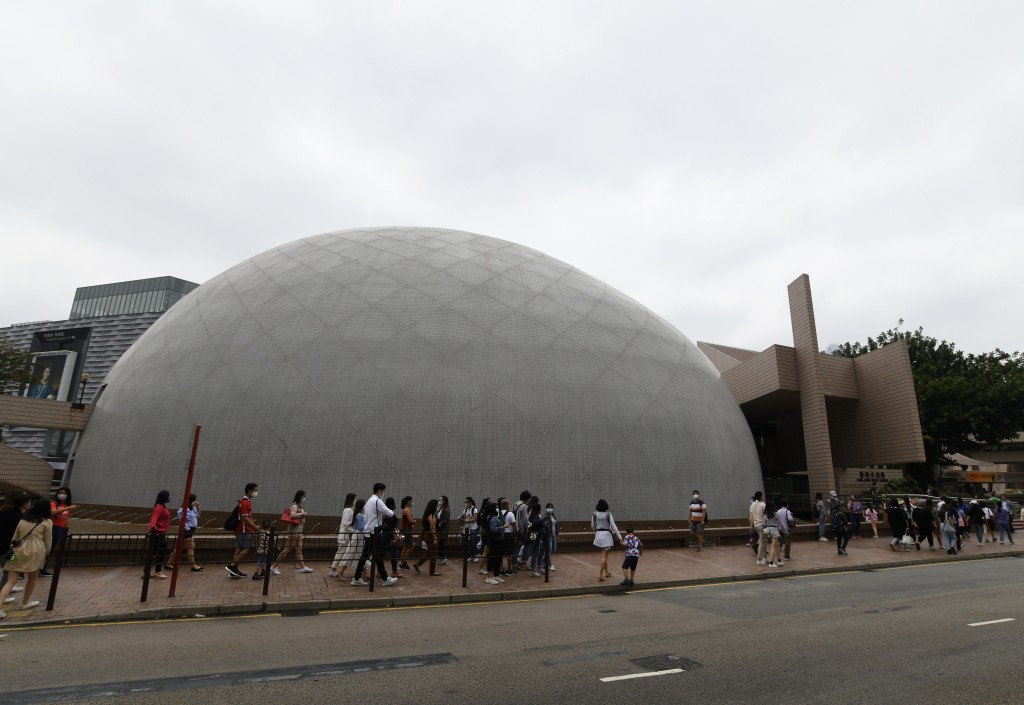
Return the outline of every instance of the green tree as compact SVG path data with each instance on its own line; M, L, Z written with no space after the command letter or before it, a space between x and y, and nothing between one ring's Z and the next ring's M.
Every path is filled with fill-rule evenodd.
M30 353L16 348L8 341L0 340L0 393L7 393L30 381L32 357Z
M921 328L912 331L896 328L884 332L864 343L846 343L833 350L834 355L856 357L901 340L907 343L918 403L928 467L911 473L920 480L932 482L931 466L951 464L950 455L960 453L970 456L971 452L1013 438L1024 429L1024 355L1018 352L1008 353L1001 350L975 355L958 350L954 343L926 336Z

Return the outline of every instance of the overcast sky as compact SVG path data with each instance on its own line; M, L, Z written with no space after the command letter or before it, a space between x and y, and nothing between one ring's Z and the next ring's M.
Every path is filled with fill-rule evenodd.
M801 273L810 274L821 345L861 339L904 322L970 351L1024 350L1022 266L1024 245L1024 3L1014 2L513 2L19 2L0 0L0 232L4 264L0 281L0 324L67 317L75 287L168 274L201 283L245 258L294 239L333 230L373 225L421 225L462 229L515 241L557 257L609 283L664 316L690 338L756 349L792 342L785 286Z

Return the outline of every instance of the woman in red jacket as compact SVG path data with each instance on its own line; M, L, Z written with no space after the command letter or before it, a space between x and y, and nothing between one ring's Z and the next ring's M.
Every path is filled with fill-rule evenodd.
M147 533L155 536L155 572L152 577L163 580L168 577L162 572L166 561L167 549L166 536L170 522L170 513L166 505L170 499L170 492L162 489L158 494L152 511Z

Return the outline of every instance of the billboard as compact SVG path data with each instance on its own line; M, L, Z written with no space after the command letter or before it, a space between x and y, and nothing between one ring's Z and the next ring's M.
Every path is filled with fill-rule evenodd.
M67 402L70 391L75 385L75 374L77 354L74 350L59 351L38 353L33 356L33 366L31 379L22 396L38 399L53 399Z

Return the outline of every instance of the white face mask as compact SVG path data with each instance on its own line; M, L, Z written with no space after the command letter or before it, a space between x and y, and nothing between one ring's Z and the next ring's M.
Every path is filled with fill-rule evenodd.
M254 499L257 497L258 493L258 491L253 491L251 498Z
M62 493L57 495L57 500L60 501L64 501L67 499L67 495Z
M698 495L700 494L694 494L693 497L694 500L698 500L700 496Z

